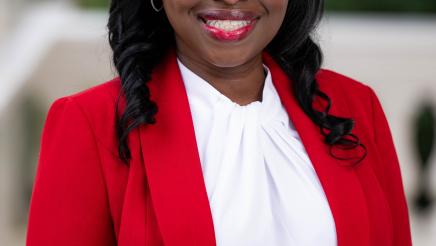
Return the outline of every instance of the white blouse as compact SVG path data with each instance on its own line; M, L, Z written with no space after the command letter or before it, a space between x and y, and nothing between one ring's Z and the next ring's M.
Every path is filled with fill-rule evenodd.
M256 101L243 106L235 103L189 69L177 58L190 106L201 164L213 219L217 246L283 246L287 245L318 246L328 246L337 244L335 224L323 189L298 135L283 106L273 84L268 66L263 65L267 73L264 86L262 101Z

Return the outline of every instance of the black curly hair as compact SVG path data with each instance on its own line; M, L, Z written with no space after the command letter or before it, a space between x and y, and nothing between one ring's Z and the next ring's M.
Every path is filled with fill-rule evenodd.
M131 156L127 140L129 132L142 124L155 124L155 115L158 111L158 105L150 99L150 92L146 83L151 79L152 70L162 59L168 48L175 46L174 31L163 10L157 13L147 1L139 0L111 0L110 13L108 24L109 42L113 52L113 61L121 80L122 88L120 95L125 97L126 106L122 115L118 114L118 100L116 108L116 128L119 158L128 165ZM350 149L361 147L365 150L363 156L351 158L358 160L352 164L358 164L366 156L366 149L357 136L351 133L354 126L354 119L335 116L328 113L331 106L331 100L326 94L319 90L317 81L315 77L320 68L323 61L323 55L320 47L316 44L311 36L323 16L324 10L324 0L289 0L284 20L277 34L265 49L286 73L293 82L294 95L300 106L313 122L320 127L320 132L324 135L325 143L330 146L330 154L334 157L341 160L349 160L350 158L342 158L334 154L332 146L341 149ZM323 111L318 111L312 105L317 96L326 102L326 106Z

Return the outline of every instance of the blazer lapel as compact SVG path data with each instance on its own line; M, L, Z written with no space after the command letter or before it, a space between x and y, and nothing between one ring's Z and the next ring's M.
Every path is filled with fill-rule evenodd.
M151 194L151 198L162 237L165 245L171 246L192 245L215 245L215 237L211 212L204 182L188 100L176 58L176 53L174 49L170 49L164 59L153 72L149 86L152 99L157 103L159 112L156 117L156 124L140 127L140 138L146 174Z
M156 125L140 126L140 138L146 176L150 189L151 197L157 220L165 245L215 245L215 237L211 213L200 162L188 100L176 58L176 51L172 48L154 71L149 86L152 98L158 105L159 111L156 117ZM369 224L365 199L360 182L353 168L347 167L329 155L327 145L323 143L323 137L320 133L318 128L302 110L293 96L292 83L280 67L265 50L262 54L263 62L269 67L274 85L289 116L296 128L320 180L329 203L335 222L338 241L338 245L369 245Z
M352 167L348 167L339 161L330 156L328 147L323 141L323 137L319 129L304 112L298 104L293 95L292 83L281 68L273 59L271 55L265 51L262 53L263 61L270 69L273 82L285 108L299 135L311 161L316 171L328 200L335 221L338 243L338 245L369 245L369 222L366 207L366 203L363 191L357 175Z

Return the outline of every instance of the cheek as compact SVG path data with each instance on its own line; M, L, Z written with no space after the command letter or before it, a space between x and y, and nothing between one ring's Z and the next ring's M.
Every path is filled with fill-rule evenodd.
M286 13L286 11L288 4L288 0L269 0L265 2L265 4L269 10L270 11L270 15L272 16L274 20L283 20Z
M201 1L199 0L163 0L164 9L168 16L173 16L174 14L179 15L184 15L191 14L191 9Z
M266 24L270 27L270 31L275 33L279 29L283 22L288 4L288 0L267 0L263 2L265 6L268 9L269 13L268 20Z
M194 16L192 11L194 6L195 6L202 0L163 0L164 10L168 19L175 31L185 29L188 24L189 26L193 19Z
M288 0L264 0L263 2L266 7L267 5L267 8L278 10L280 9L284 12L286 12L286 8L288 3Z

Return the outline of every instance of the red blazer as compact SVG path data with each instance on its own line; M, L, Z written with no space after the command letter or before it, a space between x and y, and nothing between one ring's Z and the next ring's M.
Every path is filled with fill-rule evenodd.
M42 135L40 154L31 203L27 236L27 246L63 245L98 246L118 245L125 246L143 245L192 246L215 246L214 227L202 173L187 96L177 63L175 50L170 49L167 55L154 71L149 84L152 98L159 106L156 125L142 126L134 130L129 137L132 159L130 167L123 164L117 157L117 143L114 129L115 105L121 82L118 78L78 93L57 99L50 107ZM293 97L291 82L267 52L262 52L263 61L270 69L274 84L285 107L301 138L326 194L335 222L339 246L381 245L411 245L411 239L408 214L398 161L388 124L379 101L371 88L352 79L328 70L321 70L317 75L321 90L327 93L332 101L331 114L354 118L356 123L353 131L367 147L368 155L360 165L353 168L330 156L318 128L303 112Z

